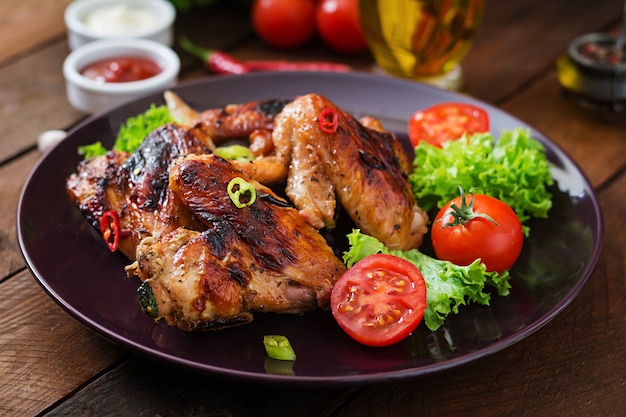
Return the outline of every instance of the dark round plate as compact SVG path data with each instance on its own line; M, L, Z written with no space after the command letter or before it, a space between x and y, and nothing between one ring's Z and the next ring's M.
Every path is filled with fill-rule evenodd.
M95 230L90 227L71 203L64 190L65 179L74 171L81 157L75 152L78 146L100 141L110 148L118 128L127 118L144 112L151 103L163 104L162 94L151 95L89 118L73 129L65 140L46 154L33 170L22 191L17 214L18 240L28 266L44 290L71 315L109 340L149 357L192 370L241 380L309 385L356 384L375 383L424 375L458 366L506 348L530 335L559 314L580 292L596 265L601 247L602 217L596 197L586 178L571 159L551 141L519 120L489 105L464 96L418 84L380 76L356 73L261 73L234 77L215 77L182 84L173 89L197 110L257 99L288 98L311 92L323 94L340 106L356 115L368 114L379 117L386 128L405 136L406 122L414 110L439 102L458 101L479 104L489 111L495 137L503 129L525 126L545 145L548 157L554 165L554 213L559 213L559 222L546 220L534 222L520 259L512 270L513 288L509 297L494 296L490 307L466 306L434 334L422 325L406 340L387 348L370 348L353 341L340 330L327 310L299 316L257 314L252 324L216 332L186 334L162 323L156 324L139 310L136 293L139 280L126 278L123 267L128 263L122 255L110 253ZM268 360L261 341L266 333L288 336L298 356L292 367Z

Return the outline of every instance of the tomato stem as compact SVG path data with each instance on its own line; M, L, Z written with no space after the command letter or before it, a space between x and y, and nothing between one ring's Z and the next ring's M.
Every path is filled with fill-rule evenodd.
M500 225L491 217L484 213L478 213L474 212L474 194L470 191L470 201L468 205L466 202L465 193L462 187L458 186L461 199L461 205L460 207L453 203L449 206L453 211L449 213L453 217L452 221L442 225L441 229L448 227L452 227L464 225L473 219L478 218L483 218L488 220L497 226Z

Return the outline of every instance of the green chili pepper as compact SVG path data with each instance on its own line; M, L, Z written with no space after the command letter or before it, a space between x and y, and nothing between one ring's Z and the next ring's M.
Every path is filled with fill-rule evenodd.
M251 161L254 160L254 156L251 151L247 147L240 145L230 145L216 148L214 152L217 155L222 157L226 159L235 160Z
M293 361L296 359L296 355L287 337L279 335L265 335L263 341L266 352L270 358L280 360L289 361Z
M256 191L253 185L249 183L240 177L234 177L229 183L227 187L227 191L231 199L237 208L241 208L252 205L256 199ZM248 201L242 201L242 197L247 194L249 195Z

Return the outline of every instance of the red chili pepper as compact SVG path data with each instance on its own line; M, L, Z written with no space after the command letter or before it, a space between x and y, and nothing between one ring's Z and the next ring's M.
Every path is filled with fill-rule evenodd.
M126 229L121 229L120 225L119 216L116 211L110 210L103 213L100 224L101 233L111 252L115 252L119 245L120 238L130 236L130 231Z
M193 55L202 58L210 71L217 74L241 74L250 72L267 71L322 71L345 72L351 70L347 65L330 62L292 62L280 60L273 61L269 60L254 60L243 62L238 60L224 52L218 50L202 48L194 44L186 38L182 37L179 42L184 50Z
M319 122L319 126L322 131L326 133L331 134L336 132L338 127L338 117L336 109L331 107L328 107L323 110L320 115Z
M346 72L350 70L350 67L344 64L329 62L298 62L280 61L253 60L245 62L250 71L318 71L341 72Z
M208 69L214 73L219 74L242 74L250 71L246 65L227 54L218 50L212 49L204 49L194 44L185 37L180 37L180 44L184 50L193 55L203 59Z

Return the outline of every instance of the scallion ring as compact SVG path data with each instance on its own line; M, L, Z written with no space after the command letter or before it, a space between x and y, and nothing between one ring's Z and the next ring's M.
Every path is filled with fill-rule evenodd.
M253 185L240 177L234 177L229 183L227 187L227 191L231 199L237 208L243 208L251 205L255 202L256 198L256 191Z

